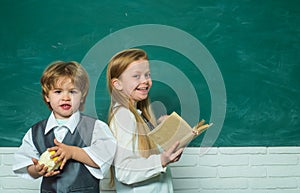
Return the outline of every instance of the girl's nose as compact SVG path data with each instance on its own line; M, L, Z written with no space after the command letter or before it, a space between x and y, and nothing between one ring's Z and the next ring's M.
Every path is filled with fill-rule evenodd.
M141 77L141 81L140 79L141 83L143 83L147 82L147 79L144 77Z
M149 82L147 81L151 78L145 76L141 76L141 82L144 83Z

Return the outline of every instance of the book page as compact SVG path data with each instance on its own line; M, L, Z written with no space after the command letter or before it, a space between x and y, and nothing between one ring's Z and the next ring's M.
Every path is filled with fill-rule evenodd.
M155 129L148 133L148 135L153 141L161 146L164 150L168 150L176 141L180 142L179 148L187 146L190 141L196 136L193 132L193 131L189 124L184 120L175 112L174 112L166 118L162 123L158 125Z

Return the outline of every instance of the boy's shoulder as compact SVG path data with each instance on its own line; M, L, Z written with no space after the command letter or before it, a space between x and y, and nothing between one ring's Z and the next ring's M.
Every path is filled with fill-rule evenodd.
M93 122L104 123L107 124L105 122L99 119L92 116L81 113L80 112L81 120L82 121Z
M32 125L31 128L36 128L38 126L45 126L47 124L48 118L46 119L44 119L37 122Z
M85 113L80 113L80 116L85 118L88 119L94 120L98 120L98 119L89 115L83 114Z
M81 113L80 112L81 118L81 122L87 124L91 123L95 124L95 128L99 129L99 128L103 129L104 128L108 128L108 124L105 122L97 118L93 117L92 116Z

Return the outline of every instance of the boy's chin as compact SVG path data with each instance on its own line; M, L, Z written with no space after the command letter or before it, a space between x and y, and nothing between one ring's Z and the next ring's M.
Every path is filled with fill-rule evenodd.
M71 117L74 113L72 110L71 112L65 113L54 113L55 117L59 119L67 119Z

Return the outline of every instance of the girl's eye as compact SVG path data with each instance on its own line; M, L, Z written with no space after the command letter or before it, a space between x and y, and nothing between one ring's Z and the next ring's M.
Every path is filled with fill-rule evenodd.
M140 79L140 75L133 75L133 77L138 79L139 77Z
M146 78L150 78L151 76L151 74L150 73L146 73L145 76Z

